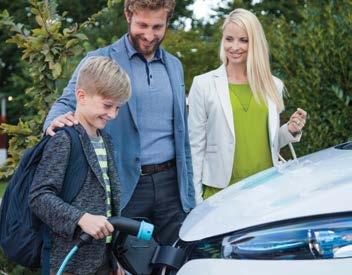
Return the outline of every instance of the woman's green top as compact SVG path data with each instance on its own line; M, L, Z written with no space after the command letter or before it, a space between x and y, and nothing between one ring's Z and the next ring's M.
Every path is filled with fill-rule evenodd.
M232 108L235 133L235 149L233 166L231 179L230 180L230 185L240 180L272 166L268 128L268 110L266 104L257 102L254 98L251 90L249 84L229 84L230 97ZM206 186L203 187L203 197L207 198L222 189Z

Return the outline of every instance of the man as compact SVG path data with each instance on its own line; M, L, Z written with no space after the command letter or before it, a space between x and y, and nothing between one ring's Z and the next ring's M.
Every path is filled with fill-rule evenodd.
M192 167L187 125L183 71L180 61L160 47L166 33L167 25L175 7L175 0L125 0L125 15L129 28L128 33L113 44L89 53L86 58L93 56L108 56L114 59L129 75L132 85L132 96L128 103L119 110L119 116L108 124L106 128L112 137L115 148L114 154L121 183L121 201L122 215L128 217L147 217L155 226L156 239L162 244L171 244L177 239L180 226L186 215L195 205ZM49 113L44 126L48 134L53 135L54 128L76 123L72 113L75 108L74 92L78 71L85 58L77 68L63 94L54 104Z

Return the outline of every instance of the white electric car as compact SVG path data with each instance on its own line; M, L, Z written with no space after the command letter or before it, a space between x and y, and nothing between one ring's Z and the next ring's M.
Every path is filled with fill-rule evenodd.
M195 208L186 219L180 231L180 240L177 245L186 251L186 261L178 272L177 275L256 275L302 275L309 274L329 275L352 274L352 141L283 164L278 168L272 168L252 176L218 193Z

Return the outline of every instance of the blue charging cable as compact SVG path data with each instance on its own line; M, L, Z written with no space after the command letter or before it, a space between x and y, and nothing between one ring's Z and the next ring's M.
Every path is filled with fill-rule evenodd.
M129 218L119 217L113 217L109 218L109 222L113 225L115 229L119 230L121 232L136 236L138 239L145 240L149 240L152 238L152 234L155 226L151 224L144 221L137 221ZM78 250L82 246L88 243L93 239L89 234L83 233L80 237L78 242L70 251L65 258L60 267L56 275L62 275L66 266L72 257Z
M79 249L77 245L75 245L67 255L61 265L59 271L58 269L57 275L62 275L67 264L70 260L72 257L78 250Z

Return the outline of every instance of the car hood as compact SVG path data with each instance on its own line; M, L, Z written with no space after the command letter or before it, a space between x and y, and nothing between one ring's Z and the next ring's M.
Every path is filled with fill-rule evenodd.
M185 241L192 241L226 233L253 226L283 220L314 215L352 211L352 151L330 148L304 157L294 161L290 161L276 168L271 168L247 178L221 191L193 209L184 222L180 231L180 238Z

